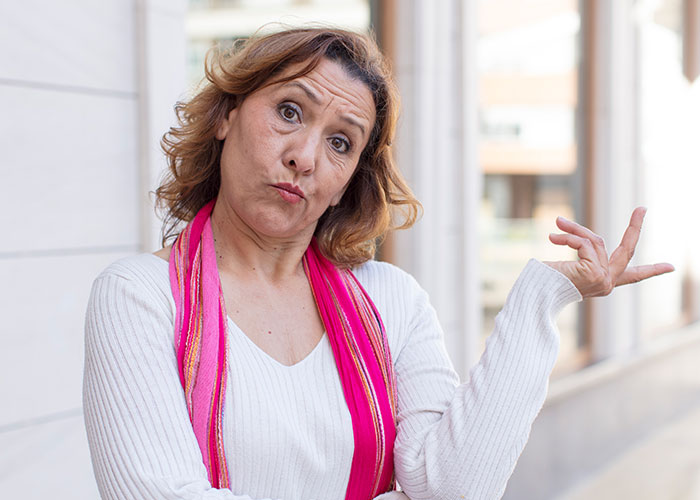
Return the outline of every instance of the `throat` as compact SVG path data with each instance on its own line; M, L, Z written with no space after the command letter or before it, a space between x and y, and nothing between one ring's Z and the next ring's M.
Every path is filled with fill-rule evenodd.
M273 237L261 234L243 220L231 209L227 209L225 203L218 198L212 214L212 228L217 258L217 265L220 272L224 271L242 277L246 275L272 283L278 283L303 272L302 259L311 241L315 227L309 228L291 238Z
M324 328L308 281L302 271L301 278L285 282L285 286L264 284L257 280L243 282L239 280L222 278L222 286L226 308L230 317L242 332L261 350L281 364L289 366L297 363L313 351L323 336Z

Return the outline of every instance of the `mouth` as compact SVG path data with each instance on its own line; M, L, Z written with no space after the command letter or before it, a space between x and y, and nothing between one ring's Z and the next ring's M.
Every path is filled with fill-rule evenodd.
M287 183L279 183L277 184L273 184L272 187L276 188L284 200L293 203L295 203L305 198L303 190L297 186Z

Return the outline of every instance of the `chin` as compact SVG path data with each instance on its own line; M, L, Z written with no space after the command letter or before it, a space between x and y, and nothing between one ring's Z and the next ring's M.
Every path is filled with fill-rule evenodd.
M318 219L308 221L304 219L290 217L289 211L267 210L250 215L245 221L248 226L258 235L269 238L282 239L290 239L303 238L306 236L310 239L314 234Z
M257 234L267 237L278 239L293 239L297 237L302 237L306 232L305 228L291 227L288 225L288 221L281 222L277 221L267 221L267 223L256 225L250 225Z

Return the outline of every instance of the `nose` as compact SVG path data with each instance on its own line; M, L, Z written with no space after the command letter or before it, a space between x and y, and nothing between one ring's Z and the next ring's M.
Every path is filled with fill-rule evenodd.
M319 145L320 141L316 134L311 131L299 131L290 138L290 142L283 159L285 166L302 174L307 175L314 172L319 152Z

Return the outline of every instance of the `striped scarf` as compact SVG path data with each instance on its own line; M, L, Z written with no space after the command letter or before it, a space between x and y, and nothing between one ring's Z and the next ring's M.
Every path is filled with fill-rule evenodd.
M396 409L395 381L392 362L384 328L377 309L354 275L348 270L337 269L323 254L313 239L303 258L303 265L332 348L344 394L351 415L355 447L345 500L368 500L393 488L393 446L396 433L395 419ZM184 390L189 415L212 486L219 488L229 488L229 480L223 441L223 417L225 386L227 370L227 317L218 272L210 217L215 200L203 207L176 239L170 255L170 282L176 305L175 328L175 346L181 383Z

